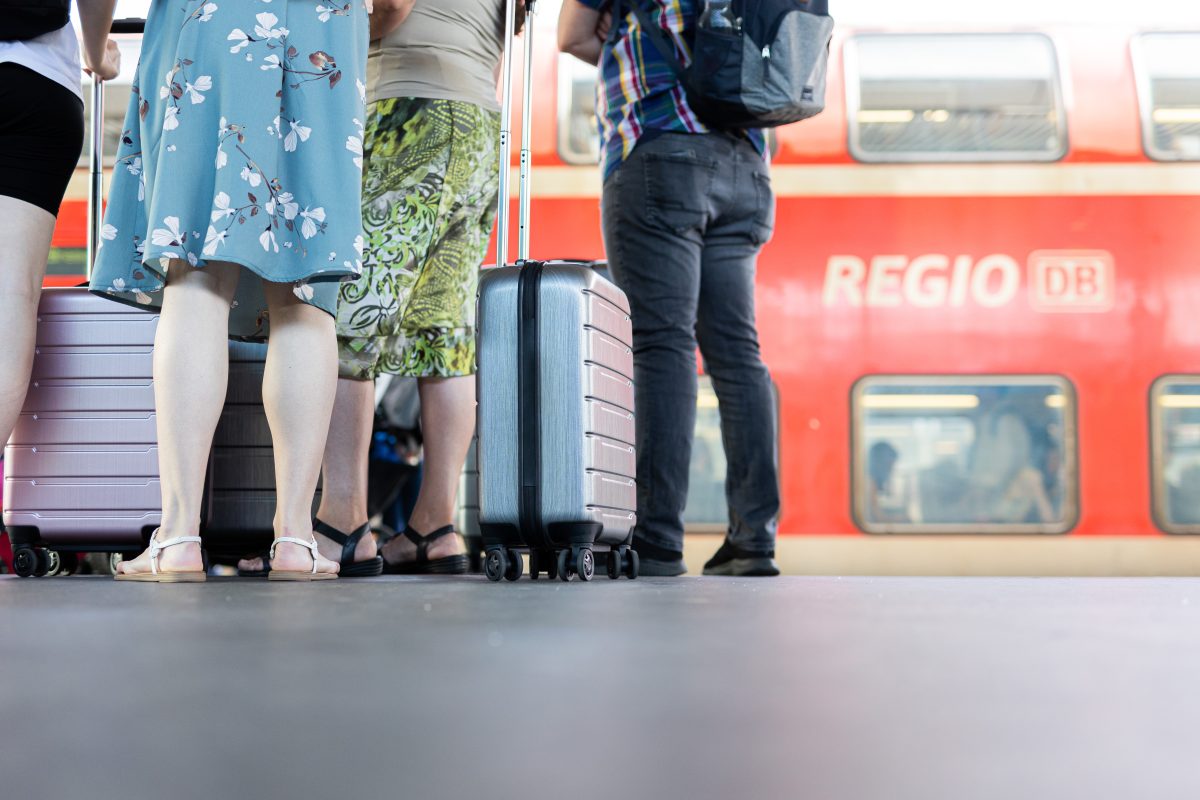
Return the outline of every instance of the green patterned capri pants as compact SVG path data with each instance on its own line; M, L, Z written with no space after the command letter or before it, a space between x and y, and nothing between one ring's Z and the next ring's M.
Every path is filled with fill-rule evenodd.
M472 375L475 362L475 304L479 269L486 252L495 215L498 187L499 114L469 103L439 99L401 98L378 101L368 106L364 140L362 211L366 244L361 278L342 285L337 309L340 377L368 380L384 373L412 377L451 377Z

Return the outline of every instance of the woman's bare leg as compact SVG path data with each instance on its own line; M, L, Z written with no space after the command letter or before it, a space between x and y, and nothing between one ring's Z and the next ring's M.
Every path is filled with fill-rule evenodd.
M475 396L475 380L472 375L452 378L427 377L419 379L424 457L422 481L416 504L408 524L418 533L427 534L455 521L457 493L467 453L476 423ZM416 556L416 546L405 537L397 537L384 547L384 558L393 563L413 560ZM463 543L459 537L444 537L429 545L428 556L433 559L464 553Z
M317 517L327 524L348 534L368 522L368 463L374 417L374 381L338 378L334 408L323 459L323 487L321 503ZM354 554L354 561L370 560L377 554L374 536L363 536ZM340 559L342 546L317 534L322 553L332 558Z
M291 285L263 282L270 315L270 337L263 386L264 405L272 434L275 461L277 504L274 522L276 538L285 536L308 540L312 535L312 506L330 423L337 380L337 345L333 318L325 312L298 299ZM310 570L313 562L310 550L286 541L277 548L271 568L283 570ZM338 563L319 557L318 572L338 572Z
M9 440L23 406L33 363L37 309L55 222L54 216L40 207L6 196L0 196L0 218L5 220L4 248L0 252L0 317L4 326L4 345L0 350L0 447Z
M228 375L228 319L241 268L234 264L213 262L201 270L174 259L169 266L161 316L156 333L153 364L160 475L163 509L159 541L198 534L205 476L213 437L225 400ZM199 544L187 543L161 551L158 564L161 571L194 571L203 567ZM151 572L147 552L120 565L121 573Z

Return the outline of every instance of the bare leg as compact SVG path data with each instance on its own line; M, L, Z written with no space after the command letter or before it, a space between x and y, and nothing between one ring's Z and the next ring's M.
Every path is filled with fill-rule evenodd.
M329 428L337 378L337 349L333 318L319 309L302 302L295 296L291 284L263 283L269 308L271 332L263 384L264 405L272 433L276 475L277 506L274 522L276 538L285 536L308 540L312 535L312 504L321 468L321 459ZM271 568L283 570L309 570L313 564L310 550L286 541L277 548ZM338 563L318 557L318 572L338 572Z
M333 413L323 459L323 492L318 518L340 531L350 534L368 521L368 463L374 416L374 381L339 378L337 387ZM376 554L375 537L365 535L357 546L354 558L358 562L373 559ZM335 560L340 559L342 546L318 534L322 553Z
M473 376L449 378L428 377L419 379L422 429L424 433L424 469L420 491L409 525L419 533L426 534L454 522L457 492L466 456L475 427L475 380ZM398 563L415 559L417 547L404 537L396 537L384 547L384 556L389 562ZM431 559L465 553L461 537L443 537L429 546L428 555Z
M43 209L15 198L0 195L0 218L5 220L4 250L0 250L0 320L4 321L4 345L0 350L0 446L9 439L23 406L32 367L36 330L37 308L55 222L55 217Z
M198 534L205 475L213 437L224 404L228 374L228 315L238 282L240 269L237 265L213 262L201 270L179 261L171 261L154 348L154 379L163 515L158 541ZM189 543L163 550L158 558L161 571L200 570L203 561L198 544ZM152 567L145 552L136 559L120 564L122 573L150 572Z

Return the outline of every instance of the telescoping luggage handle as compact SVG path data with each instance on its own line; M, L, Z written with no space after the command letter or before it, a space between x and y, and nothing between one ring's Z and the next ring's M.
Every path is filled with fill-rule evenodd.
M511 122L513 51L515 36L515 14L517 3L525 3L526 15L524 32L522 118L519 183L518 264L529 258L529 221L532 106L532 38L533 20L536 9L536 0L506 0L506 12L501 107L500 170L497 206L497 266L508 265L508 237L509 178L511 154Z
M103 159L104 109L102 81L93 79L91 90L91 116L89 136L89 192L87 212L87 228L88 232L85 271L86 278L90 281L92 269L99 246L103 214ZM113 20L111 27L112 34L143 34L146 19L137 18Z

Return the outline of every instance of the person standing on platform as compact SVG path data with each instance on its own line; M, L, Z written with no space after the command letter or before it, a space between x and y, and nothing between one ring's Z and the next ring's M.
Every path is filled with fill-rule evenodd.
M757 254L773 233L774 205L762 131L715 131L703 126L689 107L678 79L637 23L629 2L640 2L674 46L677 58L686 66L702 2L698 0L620 0L618 18L613 19L614 0L565 0L559 19L559 48L601 69L598 97L603 177L602 216L606 255L617 282L629 297L632 311L636 389L638 520L633 539L644 575L681 575L687 571L683 559L684 514L696 411L698 345L717 394L728 470L725 484L730 523L724 544L704 567L705 575L779 575L774 552L780 501L775 453L776 419L772 379L761 357L755 319L754 292Z
M203 580L204 568L198 533L206 470L214 432L225 400L228 375L228 337L270 340L262 392L274 446L277 498L272 580L313 580L337 577L338 564L319 555L313 536L311 510L336 387L337 351L334 318L340 281L360 275L363 247L361 213L361 149L370 0L324 5L301 0L197 2L158 0L151 4L91 286L101 296L161 312L154 349L154 375L163 520L143 555L121 564L118 580Z
M3 345L0 349L0 447L9 439L24 403L33 364L37 312L56 219L71 176L78 164L84 137L84 114L81 84L80 42L69 19L69 2L27 3L28 9L6 9L0 19L0 219L4 219L4 234L0 241L0 319L3 325ZM83 63L92 75L103 80L115 79L120 69L120 51L108 36L116 0L79 0L78 9L83 35Z
M457 490L475 424L475 307L478 276L494 221L498 189L500 116L496 93L502 53L505 0L419 0L401 25L372 45L368 64L369 96L364 143L363 217L367 235L363 278L343 286L337 316L340 366L335 408L324 457L322 498L315 525L323 553L342 562L344 576L377 574L378 568L365 567L377 554L367 515L367 471L375 402L374 379L383 373L418 378L424 448L423 476L417 500L404 532L381 547L384 572L458 574L469 569L464 543L454 526ZM263 568L260 558L240 562L243 573ZM523 22L523 4L519 4L517 30Z

